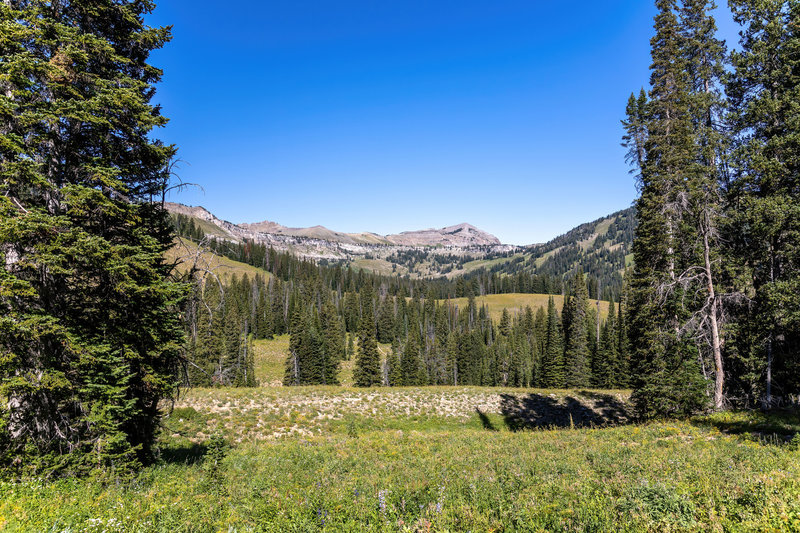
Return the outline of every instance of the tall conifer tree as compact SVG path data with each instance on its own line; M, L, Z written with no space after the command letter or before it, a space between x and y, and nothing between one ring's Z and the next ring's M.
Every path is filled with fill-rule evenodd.
M53 468L124 470L150 458L159 424L161 400L174 393L183 334L177 310L185 288L168 280L171 268L164 260L164 253L171 245L174 228L160 202L169 180L168 164L176 149L151 139L153 129L167 123L151 99L162 72L147 63L149 54L171 39L169 28L148 28L143 19L155 7L151 1L5 1L0 9L3 30L0 34L0 277L0 394L9 408L2 410L0 425L10 437L4 455L40 475Z
M588 309L588 294L583 272L579 269L570 281L570 295L565 303L563 315L570 318L564 324L565 350L564 361L565 387L584 387L589 386L591 377L590 362L589 337L590 333Z
M631 152L645 156L639 171L640 195L636 203L638 223L633 247L635 267L630 287L631 305L630 326L632 357L634 365L634 401L641 416L673 415L690 413L704 404L704 386L698 365L698 352L692 341L683 334L682 327L691 318L691 311L684 306L685 285L678 283L684 265L680 246L692 238L683 218L687 201L686 182L694 157L689 91L688 65L675 0L657 0L658 13L655 18L655 35L651 41L652 62L649 99L644 111L636 105L636 112L644 115L628 118L625 125L644 125L643 131L627 133Z
M564 354L563 347L563 335L561 331L560 321L553 297L551 296L548 300L546 340L545 343L545 350L542 359L542 386L550 388L563 388L565 384Z
M800 392L800 302L800 195L800 58L800 5L797 1L769 0L760 2L731 0L730 4L736 21L742 26L741 50L732 55L734 71L730 77L727 89L731 102L731 124L735 135L734 174L728 193L731 220L726 235L731 243L731 264L735 266L737 289L749 299L736 315L738 334L736 340L738 373L749 377L752 384L748 394L762 399L765 405L771 406L774 393L788 394Z

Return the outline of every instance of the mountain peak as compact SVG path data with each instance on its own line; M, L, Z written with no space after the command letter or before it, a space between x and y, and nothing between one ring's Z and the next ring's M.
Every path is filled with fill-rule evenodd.
M231 236L237 239L245 234L262 234L286 236L327 241L345 244L391 244L401 246L450 246L454 247L493 246L502 244L498 238L466 222L438 229L429 228L424 230L406 231L399 234L382 236L371 232L353 233L338 232L320 225L304 228L291 228L269 220L259 222L236 224L225 223L225 229L232 232ZM169 211L194 217L214 223L221 227L223 222L203 207L195 207L169 202L165 205Z

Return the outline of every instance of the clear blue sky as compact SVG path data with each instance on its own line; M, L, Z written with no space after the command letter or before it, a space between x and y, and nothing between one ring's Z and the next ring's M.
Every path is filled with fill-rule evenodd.
M324 225L337 231L390 233L469 222L512 244L543 242L577 225L631 205L636 192L620 146L621 126L627 96L647 83L653 7L649 0L557 1L348 1L328 2L243 0L227 3L187 0L161 0L149 24L174 24L174 40L151 58L165 73L156 98L171 121L157 136L178 146L183 180L200 183L206 192L187 191L171 199L205 207L230 222L275 221L288 226ZM732 23L723 16L723 37L736 38Z

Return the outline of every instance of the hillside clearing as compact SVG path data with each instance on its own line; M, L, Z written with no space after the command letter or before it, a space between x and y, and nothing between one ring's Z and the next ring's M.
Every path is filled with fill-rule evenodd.
M548 300L552 295L557 308L561 312L565 298L561 295L533 294L511 293L507 294L495 294L475 297L477 306L487 305L492 319L496 321L500 319L503 309L507 309L512 316L524 312L526 306L530 306L535 313L538 308L547 308ZM468 306L468 298L456 298L449 301L452 305L456 305L461 311ZM609 303L605 301L600 301L601 318L606 318L608 314ZM595 308L597 300L589 300L591 309Z

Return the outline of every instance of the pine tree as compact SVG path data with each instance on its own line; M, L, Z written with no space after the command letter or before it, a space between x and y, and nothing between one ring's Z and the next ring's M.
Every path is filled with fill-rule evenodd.
M374 325L374 318L371 314L371 306L365 306L365 312L361 319L361 330L359 333L359 341L358 352L356 358L353 378L355 387L368 387L380 385L382 381L380 365L380 355L378 351Z
M394 299L390 296L387 295L380 304L377 325L377 341L383 343L390 343L394 337L395 323Z
M545 339L545 349L542 360L542 386L549 388L563 388L565 384L564 355L563 346L563 337L560 325L560 321L553 297L548 298L547 323L547 329Z
M543 359L546 352L548 324L547 316L543 308L539 307L536 312L534 323L534 360L531 381L532 386L539 387L544 387L543 376Z
M598 356L594 359L593 378L594 385L600 388L613 388L618 386L618 378L615 372L619 366L618 357L618 333L616 324L615 307L613 300L609 303L609 315L602 329L601 340L598 350Z
M323 339L322 352L321 356L323 361L322 366L323 372L321 384L330 385L339 385L339 380L338 375L340 362L345 358L345 345L343 327L332 302L328 301L323 307L321 319L323 331Z
M797 296L800 292L800 154L800 38L800 6L797 2L776 0L760 2L732 0L730 4L736 21L742 26L740 50L731 55L734 69L727 86L732 108L730 120L735 137L733 179L727 191L730 219L725 236L731 244L729 258L739 293L748 298L748 304L737 310L736 362L738 373L746 380L745 393L762 400L766 406L772 406L774 393L789 394L800 391L798 346L800 342L800 307Z
M303 333L307 327L299 308L293 312L290 324L290 332L289 353L286 362L283 383L285 385L299 385L302 383L301 374L301 354L303 350Z
M150 460L161 414L160 401L175 394L183 332L178 309L188 287L169 281L171 266L162 259L172 242L173 225L159 201L168 183L168 164L176 149L152 140L153 129L167 123L158 107L149 103L162 72L146 63L150 52L170 40L169 28L149 28L142 21L154 4L136 1L96 2L69 0L58 2L4 2L2 8L0 123L0 314L0 393L6 406L0 414L6 448L0 454L38 476L50 469L123 471Z
M684 0L680 13L681 33L688 77L688 106L692 122L693 154L685 179L686 199L683 245L682 272L678 280L687 287L686 294L695 294L695 301L689 301L693 315L683 329L696 332L706 341L700 343L701 354L711 359L714 369L714 404L717 409L723 408L725 375L722 350L724 323L718 291L721 270L718 249L719 228L721 215L720 174L720 157L726 152L725 139L718 126L722 113L723 103L720 88L724 69L723 62L725 53L724 44L716 38L716 24L709 12L714 6L709 0Z
M398 353L399 347L396 338L392 343L391 350L386 362L387 368L386 374L387 376L388 385L393 386L401 386L403 382L400 360Z
M633 398L640 416L679 415L691 413L704 404L704 384L697 364L699 356L697 349L682 331L682 326L690 320L691 310L684 306L685 284L679 282L683 266L682 245L695 240L691 227L684 224L687 191L685 184L695 157L690 109L688 65L674 0L657 0L658 13L655 18L656 34L651 41L653 63L651 67L650 96L642 117L629 117L627 124L643 123L645 132L639 135L630 135L629 143L644 140L644 148L635 144L630 146L637 154L644 153L644 161L639 171L640 196L636 203L638 222L633 249L635 266L630 287L631 299L630 334L634 374L634 389Z
M402 385L407 386L415 386L423 384L422 379L422 373L423 371L420 356L420 349L418 337L412 329L403 348L402 355L400 360Z
M564 357L565 387L589 387L591 375L590 368L588 294L583 272L579 270L572 278L570 282L570 295L564 306L563 314L565 318L564 323L565 352Z

